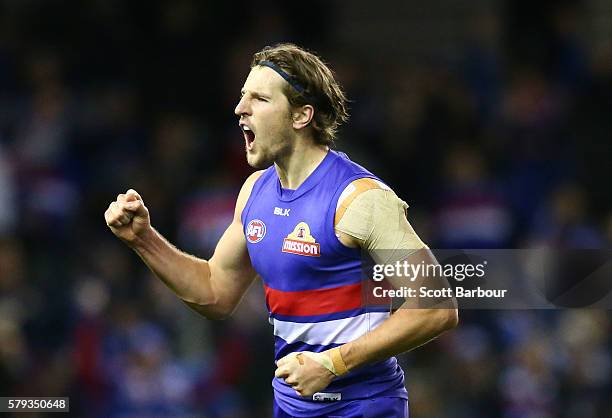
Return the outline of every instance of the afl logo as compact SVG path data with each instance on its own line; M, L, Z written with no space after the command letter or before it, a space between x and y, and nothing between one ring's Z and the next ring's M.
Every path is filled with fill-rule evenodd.
M246 229L246 236L247 240L251 243L257 243L262 240L265 236L266 232L266 226L263 221L258 219L254 219L249 222Z

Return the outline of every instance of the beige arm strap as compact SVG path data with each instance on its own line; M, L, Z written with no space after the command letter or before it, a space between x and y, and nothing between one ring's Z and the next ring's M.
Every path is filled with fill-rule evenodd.
M343 193L336 212L336 230L354 237L363 243L362 248L371 251L384 249L389 250L401 250L404 256L423 248L427 247L417 235L407 219L407 211L408 205L391 190L381 183L371 179L361 179L352 183L353 187L349 193Z

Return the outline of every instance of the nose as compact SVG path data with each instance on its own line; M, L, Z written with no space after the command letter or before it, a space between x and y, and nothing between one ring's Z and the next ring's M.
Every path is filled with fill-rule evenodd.
M247 95L246 94L241 97L241 98L236 106L235 111L234 111L237 116L248 115L250 114L250 109L248 103Z

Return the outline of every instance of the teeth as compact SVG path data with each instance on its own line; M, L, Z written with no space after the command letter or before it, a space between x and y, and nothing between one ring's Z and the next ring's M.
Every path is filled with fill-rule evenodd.
M247 126L243 126L243 130L246 131L251 131L251 129Z

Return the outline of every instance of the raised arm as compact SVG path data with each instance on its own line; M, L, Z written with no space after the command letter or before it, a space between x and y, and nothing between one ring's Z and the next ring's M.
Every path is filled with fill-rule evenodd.
M242 187L237 200L233 220L219 241L212 257L207 261L180 251L151 226L149 213L142 198L135 190L131 189L124 194L118 195L117 200L111 203L105 214L106 222L112 232L136 252L154 274L168 286L180 299L197 312L209 319L223 319L231 315L256 276L248 255L241 220L241 214L251 192L255 180L260 176L262 172L255 172L247 179Z

